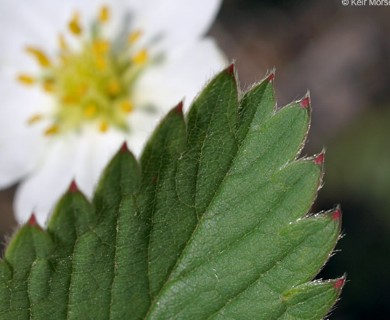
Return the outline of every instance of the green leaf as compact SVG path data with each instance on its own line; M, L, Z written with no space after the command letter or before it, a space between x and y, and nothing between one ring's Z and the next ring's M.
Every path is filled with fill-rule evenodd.
M339 208L318 214L309 213L322 179L324 154L309 158L297 158L307 135L310 119L310 101L308 96L277 111L271 74L243 95L238 92L233 65L216 76L199 95L185 119L181 103L169 113L156 129L146 146L138 164L124 145L104 171L91 204L79 191L74 182L59 202L46 231L30 222L14 235L0 264L0 319L308 319L322 319L338 299L345 278L327 281L313 280L331 254L340 234L341 212Z

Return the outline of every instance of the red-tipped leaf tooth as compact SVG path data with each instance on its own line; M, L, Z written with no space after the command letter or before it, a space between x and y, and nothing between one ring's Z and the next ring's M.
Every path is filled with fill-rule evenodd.
M275 78L275 71L274 69L267 75L266 80L269 82L273 82Z
M183 113L183 101L182 101L180 102L179 102L175 108L175 112L180 115Z
M310 95L308 92L305 97L300 101L300 106L304 109L308 109L310 107L311 103Z
M38 225L37 220L35 214L36 213L32 213L27 223L29 224L27 225L33 226L33 227Z
M126 153L130 152L127 145L126 141L121 145L120 152L122 153Z
M340 278L335 281L333 286L334 286L335 289L338 290L342 289L345 284L346 280L344 275L343 277Z
M342 212L340 207L338 205L333 212L332 215L332 219L335 220L340 220L342 216Z
M235 70L235 66L233 62L232 64L231 64L225 69L228 74L230 75L234 75Z
M69 186L68 191L70 193L75 193L79 191L79 189L77 185L75 180L72 180Z
M321 153L315 156L313 161L314 161L315 164L319 165L323 165L325 160L325 153L323 150Z

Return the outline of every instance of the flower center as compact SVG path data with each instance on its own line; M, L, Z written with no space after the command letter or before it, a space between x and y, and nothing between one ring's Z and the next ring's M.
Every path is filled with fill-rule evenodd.
M84 32L80 22L80 16L76 11L68 24L69 33L78 41L79 47L73 50L63 35L59 35L59 54L55 59L51 59L46 53L36 47L27 47L26 51L36 60L40 67L39 76L33 76L26 74L20 74L17 79L26 86L38 85L55 99L55 105L51 114L34 114L28 120L28 124L32 124L49 117L51 125L45 129L45 135L51 135L79 129L86 124L92 124L102 132L106 132L111 126L123 130L128 130L127 117L133 110L134 106L131 100L131 91L132 85L149 62L148 52L144 49L140 49L136 44L141 36L141 31L136 31L129 34L127 43L118 50L109 40L103 36L103 29L110 19L110 12L108 7L102 7L88 37L84 36Z

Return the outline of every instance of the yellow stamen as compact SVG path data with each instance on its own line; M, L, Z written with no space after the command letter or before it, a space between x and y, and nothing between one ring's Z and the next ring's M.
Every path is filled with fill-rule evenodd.
M89 104L86 108L84 112L86 117L88 118L92 118L96 113L97 112L97 108L95 104L94 103L90 103L92 104Z
M106 69L107 65L106 59L102 57L101 58L100 56L96 58L96 65L98 69L102 71Z
M110 44L108 41L102 40L97 40L93 42L93 49L95 54L98 55L103 55L108 52L109 48L110 48Z
M45 80L43 84L43 88L46 92L51 93L55 91L55 86L53 80Z
M26 85L31 85L35 84L36 80L36 79L31 76L24 74L20 74L17 79L18 79L18 81Z
M101 23L105 23L109 21L110 17L110 11L108 7L106 6L102 6L104 7L101 7L99 14L99 20Z
M49 67L51 64L50 60L44 52L36 48L27 46L29 47L26 47L26 51L33 56L42 67Z
M54 135L58 133L59 132L59 128L58 125L53 125L49 127L44 131L44 133L47 137L48 136Z
M145 64L148 59L148 54L146 50L142 50L134 56L132 58L133 63L140 65Z
M129 34L128 39L129 44L133 44L137 42L142 35L142 31L141 30L137 30Z
M69 47L68 48L68 44L64 36L65 35L59 34L58 38L58 42L61 50L66 51L67 51Z
M73 15L72 19L69 21L68 26L70 31L75 35L81 35L82 31L82 28L80 24L80 16L78 12L75 12Z
M43 116L40 114L35 114L31 116L27 121L28 125L32 125L38 122L43 119Z
M78 88L77 92L79 96L83 96L85 93L86 95L86 93L88 89L88 84L84 83L82 84L80 84Z
M105 131L106 133L109 128L109 126L107 122L106 121L102 121L100 124L99 128L100 132L104 133Z
M112 96L114 96L118 94L120 92L121 88L119 82L115 80L111 80L108 85L107 90L108 94Z
M77 97L73 95L67 95L63 97L62 96L62 101L63 103L68 105L75 104L78 102L78 97Z
M134 108L134 105L129 101L123 101L122 103L121 101L120 107L123 112L128 113L132 112Z

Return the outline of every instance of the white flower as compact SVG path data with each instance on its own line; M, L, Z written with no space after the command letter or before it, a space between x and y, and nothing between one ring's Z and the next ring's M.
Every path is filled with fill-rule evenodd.
M139 155L145 141L161 117L182 99L188 104L211 75L225 65L225 59L211 38L204 37L220 5L220 0L121 0L106 2L95 0L82 1L20 0L0 0L0 187L7 187L22 179L17 191L14 206L17 219L22 223L34 212L39 223L43 226L54 204L74 178L83 192L90 197L102 170L124 140L135 154Z

